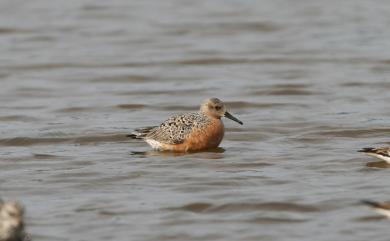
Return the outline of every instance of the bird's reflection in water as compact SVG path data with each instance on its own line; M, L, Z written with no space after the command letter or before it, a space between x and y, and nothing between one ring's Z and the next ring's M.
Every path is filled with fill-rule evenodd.
M381 168L390 168L390 164L385 161L378 161L374 162L369 162L365 165L368 167Z
M131 156L135 156L140 158L153 157L161 156L164 157L178 157L192 155L199 155L199 154L205 158L215 159L219 159L223 157L223 155L219 155L225 152L225 148L218 147L216 148L208 149L203 151L193 152L182 152L162 151L153 150L147 151L134 151L130 153Z

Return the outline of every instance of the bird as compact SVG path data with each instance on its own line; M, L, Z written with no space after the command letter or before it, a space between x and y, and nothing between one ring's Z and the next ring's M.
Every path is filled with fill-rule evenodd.
M371 207L378 213L383 215L387 217L388 218L390 218L390 202L378 202L370 200L361 200L361 204L362 203Z
M31 240L30 236L25 232L24 225L24 209L18 202L12 201L8 201L6 202L0 199L0 241L26 241Z
M390 164L390 147L382 147L380 148L364 148L360 150L358 150L358 152L362 152L367 154L368 155L376 157L385 161L389 164Z
M140 128L136 129L133 133L128 136L134 139L142 139L148 143L154 150L162 151L185 152L191 152L214 148L218 147L222 140L224 135L224 126L221 118L225 117L243 125L243 123L227 111L224 103L219 98L210 98L205 100L204 100L200 107L199 111L172 116L158 126Z

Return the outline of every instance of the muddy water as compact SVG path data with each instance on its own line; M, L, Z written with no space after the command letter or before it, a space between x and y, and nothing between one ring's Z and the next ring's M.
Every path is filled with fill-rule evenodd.
M18 199L26 206L28 228L35 240L239 240L387 240L390 223L358 204L359 199L390 200L390 175L386 165L355 151L363 147L389 145L390 59L389 32L390 6L389 1L233 1L106 1L34 1L1 1L0 7L0 195L5 199ZM225 119L226 135L219 150L183 155L153 152L145 143L127 139L125 135L135 128L157 124L173 114L196 110L203 98L218 97L226 101L230 112L244 122L244 127Z

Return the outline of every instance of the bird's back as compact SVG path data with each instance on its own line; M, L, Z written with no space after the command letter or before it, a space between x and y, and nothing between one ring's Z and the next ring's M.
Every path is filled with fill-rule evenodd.
M152 128L145 135L144 139L157 141L166 144L179 144L183 143L190 134L195 130L204 128L211 123L211 118L199 112L190 113L182 114L171 117L162 123L160 126Z

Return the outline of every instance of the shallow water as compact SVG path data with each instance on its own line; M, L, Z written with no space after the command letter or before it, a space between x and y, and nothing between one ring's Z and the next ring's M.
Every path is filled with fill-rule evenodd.
M389 145L390 60L389 41L390 3L386 1L293 1L199 1L112 1L108 2L39 0L23 2L7 1L0 2L0 194L3 199L19 199L27 208L27 227L35 240L298 240L387 240L389 223L358 203L360 199L389 200L390 169L381 162L355 151L363 147ZM243 126L225 119L226 133L220 149L200 153L178 154L153 152L145 143L127 139L126 135L134 128L158 124L172 114L197 110L201 101L208 97L218 97L226 101L230 112L244 122Z

